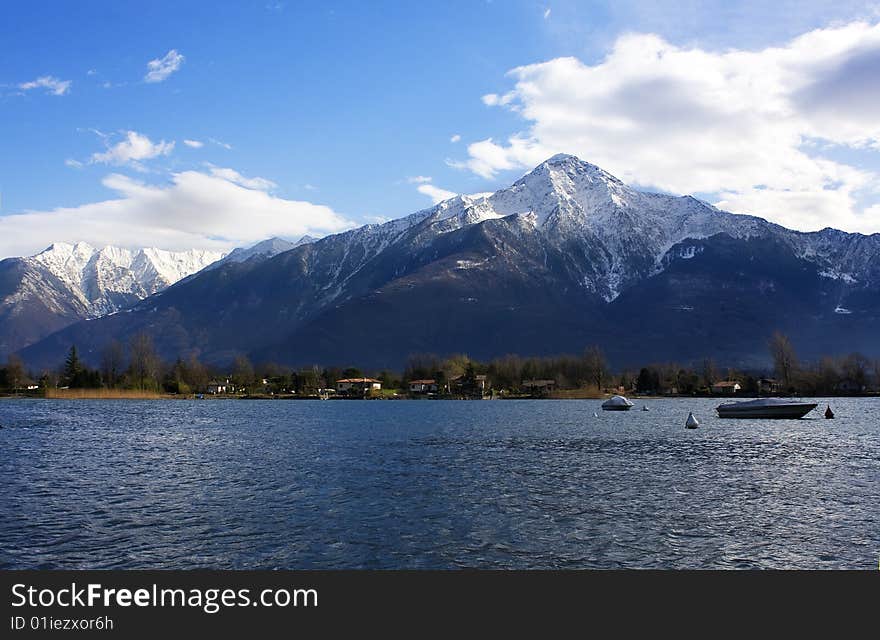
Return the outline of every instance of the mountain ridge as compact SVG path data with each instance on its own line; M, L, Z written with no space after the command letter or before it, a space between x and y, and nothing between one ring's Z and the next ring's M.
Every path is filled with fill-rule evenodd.
M228 263L190 277L133 306L124 316L78 324L25 351L26 358L49 362L76 341L86 355L100 351L100 336L126 337L141 331L149 332L166 358L189 352L214 362L226 362L240 354L301 364L310 360L349 362L357 355L360 364L398 366L408 353L449 349L470 351L481 356L511 352L540 354L563 349L576 351L602 338L613 356L623 335L657 315L669 323L670 336L688 325L686 314L668 314L645 286L667 286L673 276L699 284L700 305L725 307L725 290L753 315L761 312L743 292L749 290L772 305L777 297L790 307L778 318L815 342L816 331L837 330L846 308L853 336L862 336L864 327L880 326L880 237L835 231L797 232L756 217L725 212L695 198L637 191L598 167L568 155L556 155L507 187L491 194L458 196L388 223L364 226L293 248L258 262ZM745 362L765 350L766 336L708 336L679 357L719 350ZM782 295L786 289L820 291L800 305ZM658 308L637 308L626 294L638 290ZM642 356L666 353L661 342L644 346ZM733 245L754 264L737 265ZM743 326L760 327L760 319L746 318ZM755 247L773 247L774 255L763 255ZM773 270L784 264L798 264L798 269ZM670 291L670 297L687 297L688 292ZM625 307L635 320L618 316ZM695 264L709 275L690 272ZM358 318L369 318L369 326L360 326ZM796 323L798 313L811 321ZM725 323L723 313L713 322Z
M54 330L81 319L94 318L118 311L159 291L221 258L222 253L202 250L175 252L152 248L134 250L111 246L98 249L84 242L71 243L57 242L33 256L8 258L0 261L0 337L0 355L16 350Z
M270 258L296 247L316 241L318 239L308 235L304 235L294 242L277 237L272 237L244 248L238 247L205 268L214 268L229 262L243 262L253 259L261 260Z

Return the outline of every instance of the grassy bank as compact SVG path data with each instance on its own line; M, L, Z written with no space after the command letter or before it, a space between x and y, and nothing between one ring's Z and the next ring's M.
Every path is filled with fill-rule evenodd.
M604 393L593 387L587 388L554 390L550 395L550 398L555 399L598 399L607 398L608 394Z
M46 389L45 393L45 397L51 399L117 399L130 400L163 399L179 397L173 395L150 391L113 389Z

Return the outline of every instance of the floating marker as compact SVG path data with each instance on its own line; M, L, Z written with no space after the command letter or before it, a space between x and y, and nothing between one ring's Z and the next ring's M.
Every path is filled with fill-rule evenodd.
M594 418L598 418L598 413L594 412L593 415Z
M690 429L694 429L698 427L700 423L694 416L692 412L689 412L689 414L685 424L686 428Z
M647 405L643 405L642 409L640 410L645 411L649 411L649 407L648 409Z
M831 410L830 405L827 405L826 411L824 413L825 418L828 419L834 419L835 415L833 411Z

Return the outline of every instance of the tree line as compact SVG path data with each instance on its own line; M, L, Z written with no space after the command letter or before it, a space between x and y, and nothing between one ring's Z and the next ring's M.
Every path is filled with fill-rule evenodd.
M768 342L768 352L773 363L772 369L765 371L720 367L711 357L686 365L672 362L647 364L638 368L629 368L612 372L599 345L588 347L580 356L528 357L509 355L479 363L462 354L443 359L428 355L410 357L403 379L434 378L440 382L463 373L467 366L489 377L494 388L523 392L523 383L532 380L553 380L556 389L591 389L598 392L617 389L639 393L689 395L710 393L716 382L735 381L740 384L742 394L759 394L761 380L771 383L775 393L815 396L866 392L870 389L880 390L880 359L872 360L858 352L839 357L824 356L815 362L801 362L789 338L777 331Z
M540 380L551 381L556 390L589 389L598 392L618 389L643 393L692 395L709 392L714 383L727 380L740 382L742 395L758 393L760 378L773 376L779 394L830 395L842 393L858 393L880 386L880 361L855 353L840 357L823 357L814 362L801 362L788 336L778 332L769 340L768 353L773 363L772 371L746 371L720 367L710 358L691 364L657 363L613 372L598 344L586 348L581 354L543 357L504 356L482 361L460 354L444 357L428 354L410 355L402 373L347 368L315 366L297 369L270 363L255 365L245 356L237 356L229 367L221 368L205 365L193 354L163 363L148 334L137 334L126 343L112 340L101 351L99 367L92 368L85 364L75 346L71 347L64 362L54 371L45 371L35 378L17 355L11 355L0 371L0 390L16 392L35 385L41 388L108 388L184 394L205 392L212 381L219 381L241 393L314 394L334 386L338 379L368 377L379 379L385 389L406 389L410 380L432 379L442 389L454 380L473 382L476 376L485 374L492 388L513 393L528 393L530 381Z
M789 338L777 331L770 340L769 347L775 371L783 391L805 395L828 395L841 392L850 393L860 393L872 387L880 391L880 359L872 360L857 351L841 357L824 356L813 362L801 362Z

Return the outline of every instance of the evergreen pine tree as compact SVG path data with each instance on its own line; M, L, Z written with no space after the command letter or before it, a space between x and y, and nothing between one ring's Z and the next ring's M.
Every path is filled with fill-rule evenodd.
M66 385L70 387L78 387L82 376L82 366L78 357L76 346L72 345L65 363L63 378Z

